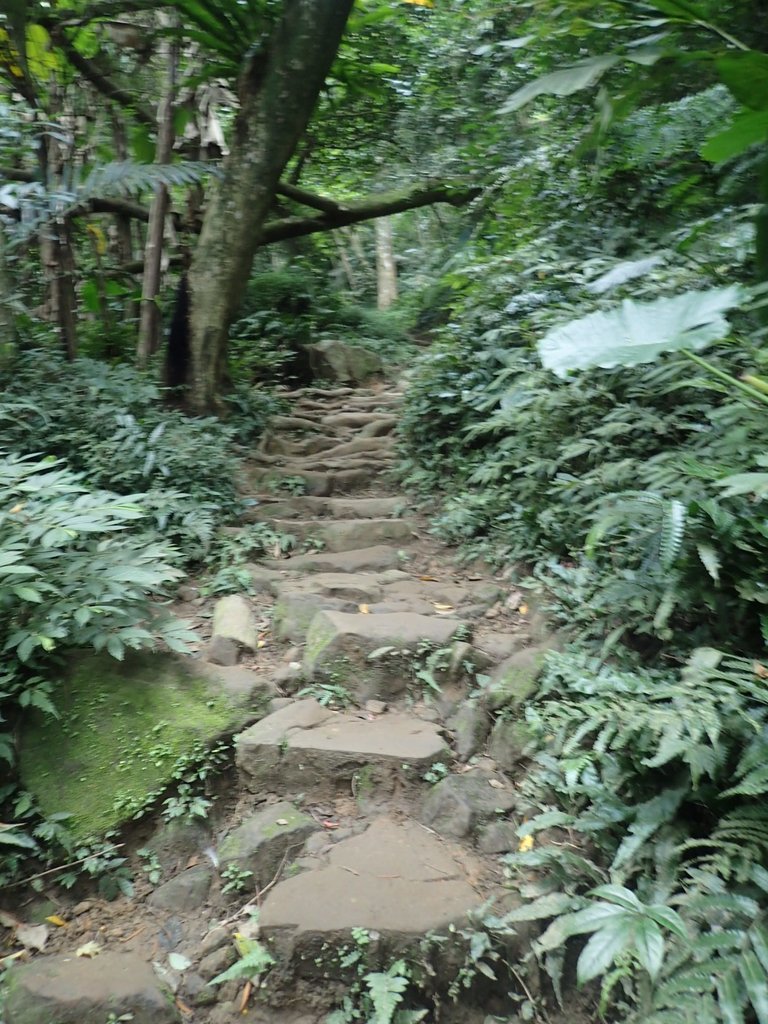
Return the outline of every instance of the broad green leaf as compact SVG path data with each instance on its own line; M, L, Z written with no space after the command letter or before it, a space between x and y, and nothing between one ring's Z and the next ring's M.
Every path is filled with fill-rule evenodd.
M654 905L647 908L647 913L654 921L666 928L683 941L688 941L688 933L685 924L679 914L671 908L663 905Z
M607 54L594 57L567 68L543 76L528 83L516 91L499 110L501 114L514 112L541 95L567 96L593 85L609 70L620 61L617 54Z
M557 918L545 931L535 944L540 952L557 948L574 935L588 933L620 921L627 922L626 927L628 928L633 915L617 905L605 903L596 903L580 911Z
M577 965L577 979L580 986L592 980L607 970L619 954L623 952L632 944L633 932L630 918L624 914L621 919L600 929L590 938L579 957Z
M748 494L764 497L768 493L768 473L751 472L731 475L715 482L717 486L723 488L723 497L733 497Z
M703 158L715 164L740 155L756 143L765 143L768 139L768 110L744 110L734 116L730 125L715 135L706 142L700 151Z
M751 50L738 53L729 53L716 61L716 67L721 79L735 97L747 108L763 111L768 110L768 53Z
M665 352L687 349L699 350L726 336L730 327L723 314L742 302L742 292L736 285L699 292L688 292L673 298L662 298L645 304L626 300L613 312L598 312L556 328L539 341L538 350L543 365L563 378L572 371L596 367L633 366L653 360Z
M634 947L640 963L654 981L661 970L664 956L665 942L661 930L656 922L645 916L637 918L633 926L634 942Z
M504 915L504 924L536 920L555 917L568 911L573 905L574 901L573 897L560 892L546 894L529 903L515 909Z
M627 910L634 911L643 911L643 905L632 891L622 886L614 884L607 884L596 888L591 891L590 895L613 903Z

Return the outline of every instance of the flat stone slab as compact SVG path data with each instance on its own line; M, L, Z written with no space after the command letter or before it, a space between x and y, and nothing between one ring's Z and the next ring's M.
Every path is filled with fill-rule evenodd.
M217 601L213 613L212 635L225 637L233 640L252 651L256 651L258 640L255 619L248 600L240 595L233 594L225 596Z
M270 715L235 737L236 763L247 788L255 792L288 787L345 788L360 768L366 765L376 765L399 771L404 763L414 768L425 768L447 756L447 746L437 725L405 713L389 713L374 717L352 712L334 712L311 699L296 702Z
M69 955L39 957L30 963L14 965L8 973L5 1024L104 1024L107 1019L122 1018L123 1014L134 1024L176 1024L181 1019L173 1004L171 995L162 989L151 967L136 955L129 953L102 953L92 959L75 956L74 951Z
M323 597L360 603L374 603L381 600L386 582L380 574L348 573L316 573L308 578L290 575L275 584L275 592L280 599L288 595L310 594Z
M426 642L436 648L448 646L457 631L466 626L462 620L450 617L437 617L401 612L367 615L330 611L320 611L309 628L302 668L306 679L330 677L349 688L361 702L371 698L388 699L405 691L413 678L414 659L419 645ZM391 649L387 654L373 659L369 656L387 648Z
M270 893L262 906L260 919L261 933L265 938L285 930L326 936L356 928L416 938L458 922L483 901L468 880L475 874L472 866L454 856L450 847L413 822L399 823L385 817L374 821L364 834L340 842L330 849L326 865L280 882Z
M283 560L269 561L265 563L268 568L292 572L359 573L357 572L384 570L397 567L400 561L398 550L388 545L376 545L371 547L335 553L326 553L299 555Z
M324 552L333 553L346 552L388 543L407 542L413 539L416 524L413 520L389 518L381 518L310 520L285 520L270 517L269 521L278 532L289 533L300 542L314 540L322 542Z

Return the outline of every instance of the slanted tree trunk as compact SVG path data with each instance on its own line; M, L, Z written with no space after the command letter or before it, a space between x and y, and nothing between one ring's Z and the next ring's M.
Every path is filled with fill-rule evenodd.
M376 241L377 295L377 306L379 310L389 309L397 299L398 295L397 273L394 252L392 226L391 219L386 216L375 221Z
M159 348L161 333L161 317L157 299L160 289L165 221L169 206L169 195L167 187L158 183L150 211L145 250L139 334L137 348L137 363L140 368L146 367L150 357ZM166 45L163 55L167 61L167 75L163 94L158 111L158 133L156 147L156 163L167 164L171 161L174 139L174 100L178 49L176 45Z
M285 0L265 52L255 54L244 69L239 88L241 105L222 179L212 190L189 275L190 303L190 363L187 374L189 408L196 412L215 411L225 374L227 334L248 278L264 221L271 207L280 176L304 132L338 48L354 0Z

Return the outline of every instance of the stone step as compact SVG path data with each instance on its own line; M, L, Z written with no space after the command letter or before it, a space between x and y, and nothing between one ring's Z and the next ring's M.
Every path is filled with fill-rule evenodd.
M278 490L286 479L299 482L308 496L325 497L333 495L352 494L368 489L383 467L379 465L373 468L369 465L359 466L351 468L347 459L343 468L331 470L307 469L295 466L249 467L247 471L247 482L240 492L245 496L254 491L259 492L266 488Z
M418 824L382 816L374 820L364 832L330 845L313 858L303 858L309 869L276 884L260 907L260 935L286 969L278 977L270 976L270 986L276 985L288 993L303 981L321 989L323 982L352 983L356 967L349 968L340 954L342 948L354 949L358 929L364 929L369 936L365 951L366 970L385 970L396 959L413 957L421 963L432 954L418 949L425 935L443 935L444 941L433 946L436 962L431 969L437 987L447 986L446 964L462 962L464 950L460 936L451 927L466 924L469 914L479 908L488 894L480 892L485 869L475 856L433 835ZM504 893L496 886L500 900Z
M325 498L300 495L293 497L277 497L273 495L260 495L255 499L257 503L245 515L245 521L263 521L271 518L282 519L301 519L309 517L331 517L341 519L376 519L397 517L406 504L404 497L400 495L374 498Z
M356 614L333 610L315 614L308 631L302 666L303 679L323 682L327 680L344 687L362 704L371 699L389 700L401 696L411 688L417 690L424 687L417 674L422 667L428 652L438 648L450 649L459 634L465 641L471 632L467 623L459 618L423 615L407 611L377 614Z
M403 519L365 519L299 520L266 518L275 530L294 536L298 543L315 541L322 545L322 549L330 553L343 552L383 544L411 542L416 534L417 524L415 520Z
M266 561L264 565L270 569L275 569L285 572L352 573L375 571L381 571L398 568L402 560L399 551L391 546L377 545L372 547L335 553L315 553L293 556L287 559Z
M251 726L235 738L236 762L243 786L254 793L302 793L310 786L313 799L326 798L340 792L348 793L353 780L363 768L376 768L366 774L370 780L376 775L380 787L387 792L391 791L393 775L407 782L415 770L417 778L433 764L450 756L439 725L407 713L396 712L374 715L362 712L334 711L310 698L291 703Z

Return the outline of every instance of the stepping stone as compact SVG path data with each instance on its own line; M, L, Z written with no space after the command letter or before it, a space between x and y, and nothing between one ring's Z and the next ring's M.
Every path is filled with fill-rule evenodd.
M302 668L305 679L332 678L334 682L347 686L361 702L373 698L387 700L402 693L414 679L418 646L426 642L436 648L449 646L457 631L467 627L463 620L406 613L364 615L322 610L315 618L308 631ZM380 650L383 656L371 660L370 655ZM393 649L384 655L385 648Z
M457 838L462 838L471 834L478 826L512 810L517 805L517 796L510 786L501 784L498 779L487 773L476 770L463 775L448 775L430 789L422 803L421 820L441 834Z
M358 604L371 604L380 600L384 590L383 574L325 573L316 573L307 578L290 576L275 585L275 591L280 599L288 595L314 595L354 602Z
M372 547L335 553L326 553L299 555L280 561L269 561L265 563L268 568L290 572L355 573L395 568L401 562L397 549L383 545L377 545Z
M446 933L452 924L460 925L485 899L472 888L482 873L481 865L470 855L454 856L454 849L413 822L397 823L387 817L376 819L363 834L342 841L331 847L325 864L279 883L267 896L260 913L260 935L280 957L290 964L293 975L342 979L345 975L338 948L354 946L353 929L363 928L378 936L377 946L370 951L388 963L407 953L429 933ZM451 956L442 946L441 959ZM288 987L296 979L285 978Z
M63 955L39 957L30 963L13 965L7 975L7 993L4 1011L6 1024L102 1024L109 1019L124 1017L134 1024L177 1024L181 1019L174 1005L172 995L162 989L152 968L135 954L104 952L92 959L75 956L74 952Z
M325 551L332 553L348 551L393 542L404 542L412 540L417 525L414 520L386 518L388 519L312 520L289 520L271 519L272 526L279 532L291 533L299 541L316 540L322 542Z
M400 495L391 497L365 498L331 498L326 503L329 514L341 519L350 518L376 519L396 516L405 505L405 499Z
M438 725L407 714L389 713L370 718L351 712L335 712L310 699L296 702L270 715L235 737L236 761L245 788L258 793L295 788L304 790L311 785L313 796L320 790L333 793L342 788L348 791L351 780L363 766L373 765L398 775L404 763L421 771L449 754Z
M333 610L354 613L358 611L358 602L303 590L295 591L283 590L272 611L272 620L273 632L278 638L295 643L303 643L312 621L318 612L324 610Z
M320 828L314 819L300 811L289 801L279 801L247 818L219 844L218 851L219 860L223 871L230 865L235 865L242 871L252 871L252 877L242 882L249 891L255 891L265 886L275 875L283 858L293 852L295 857L308 836Z
M360 454L370 456L374 456L380 452L390 452L392 448L392 441L388 438L375 437L369 438L358 437L350 441L339 444L323 453L326 458L337 458Z

